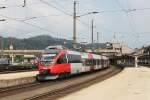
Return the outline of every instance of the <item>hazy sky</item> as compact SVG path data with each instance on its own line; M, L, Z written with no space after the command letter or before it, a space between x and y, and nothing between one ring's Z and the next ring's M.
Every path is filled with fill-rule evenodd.
M77 41L80 42L84 41L91 42L91 20L94 19L94 37L96 41L96 33L100 31L99 42L108 42L112 41L115 36L115 41L123 42L131 47L140 47L144 45L150 45L150 38L149 40L150 34L150 0L77 0L77 14L80 15L95 11L100 13L96 14L83 16L77 19ZM0 21L0 36L11 36L21 38L25 38L38 35L48 34L54 37L69 39L72 39L72 25L73 21L71 16L73 12L73 0L26 0L26 6L22 7L24 0L0 0L0 7L7 7L4 9L0 9L0 19L6 19L6 21Z

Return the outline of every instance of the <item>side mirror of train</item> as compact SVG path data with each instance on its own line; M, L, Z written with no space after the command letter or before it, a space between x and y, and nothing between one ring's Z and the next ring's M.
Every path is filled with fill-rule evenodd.
M38 67L40 62L39 59L35 59L34 62L34 67L37 68Z

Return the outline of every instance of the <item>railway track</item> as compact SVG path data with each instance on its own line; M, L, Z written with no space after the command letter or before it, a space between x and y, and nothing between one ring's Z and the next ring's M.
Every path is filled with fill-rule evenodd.
M14 73L21 72L33 71L38 70L36 68L32 68L29 66L0 66L0 74Z
M0 74L4 74L13 73L26 72L32 71L36 71L38 69L27 69L25 70L0 70Z
M22 89L26 90L24 89L35 86L41 84L38 82L36 82L34 83L27 84L15 86L4 88L0 88L0 98L3 97L15 94L15 91L18 91L16 92L20 91L21 93Z
M15 87L12 89L8 89L1 91L0 92L0 99L3 100L13 100L11 99L18 100L41 100L42 99L46 100L55 99L59 97L63 96L69 93L76 91L80 89L91 85L104 80L120 72L121 70L120 68L112 67L111 68L99 71L98 71L94 73L83 74L79 76L75 76L69 79L61 80L49 81L40 83L38 82L28 85L20 87Z

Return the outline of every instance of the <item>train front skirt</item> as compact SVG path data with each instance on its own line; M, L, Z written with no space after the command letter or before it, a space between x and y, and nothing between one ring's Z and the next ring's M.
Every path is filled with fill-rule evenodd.
M53 80L58 78L60 76L56 75L52 76L53 75L41 75L37 74L36 78L38 78L36 79L40 81L41 80Z

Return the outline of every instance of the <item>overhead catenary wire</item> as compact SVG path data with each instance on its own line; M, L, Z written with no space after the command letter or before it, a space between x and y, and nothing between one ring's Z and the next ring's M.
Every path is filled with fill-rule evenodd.
M135 41L135 45L136 47L137 43L141 43L141 41L139 41L140 36L141 38L140 34L148 33L150 32L137 32L135 29L136 24L134 20L133 15L135 13L130 13L132 12L141 11L150 10L150 8L131 8L129 4L129 2L130 1L126 0L128 7L129 8L124 11L128 19L129 25L131 29L130 35L131 33L134 38L135 36L135 40L133 39ZM122 5L121 8L122 10ZM119 0L115 0L117 1ZM118 6L120 6L119 4ZM128 34L129 34L129 33L128 32ZM136 40L136 38L137 38L137 39Z
M20 31L23 33L28 34L28 33L32 33L32 32L19 28L13 26L9 26L7 25L8 30L10 27L10 29L14 29ZM22 31L23 31L24 32L22 32Z
M122 10L125 12L126 12L126 9L123 8L121 4L118 0L115 0L118 5L121 9Z
M71 17L73 16L67 12L61 9L61 11L60 8L58 8L51 4L49 4L48 2L45 2L44 0L39 0L42 1L44 4L47 4L48 6L51 6L52 8L55 8L57 10L65 14L65 15L69 15ZM108 10L107 11L101 11L101 13L107 13L107 12L120 12L121 10L111 10L111 11ZM79 22L83 24L84 26L86 26L87 28L89 28L89 24L86 23L81 21L82 21L77 19ZM20 19L20 21L25 21L29 19L30 20L30 18L26 18L26 19ZM41 27L38 27L34 25L34 27L39 28L41 29ZM30 24L32 27L33 25L30 24L30 23L26 23L26 24ZM42 28L42 30L44 30L45 31L45 29ZM13 20L16 20L15 18ZM19 18L17 20L19 20ZM46 31L47 31L47 30Z
M40 0L42 3L47 4L47 5L52 7L61 12L72 17L73 16L69 13L63 10L58 8L51 4L43 0ZM109 13L118 12L122 12L122 10L108 10L104 11L100 11L100 14L105 13ZM89 27L89 24L85 23L86 22L81 22L81 20L77 20L79 21L84 25L88 27ZM27 19L23 19L21 20L25 20Z
M56 33L50 30L41 27L24 21L26 21L31 19L34 19L35 17L34 18L25 18L25 19L22 19L20 18L20 19L19 18L11 18L11 17L7 17L7 16L5 16L7 18L11 19L11 20L19 21L19 22L22 22L31 26L40 29L40 30L43 30L48 32L55 33ZM53 8L57 8L51 5ZM62 10L59 9L59 11L62 11ZM59 15L56 15L56 16L59 16ZM65 36L65 37L68 37L68 36ZM45 4L46 2L44 2ZM48 5L50 5L49 3ZM57 9L58 10L58 9ZM64 11L63 11L64 12ZM66 14L66 13L65 13ZM69 15L70 16L70 15ZM4 17L4 16L3 16ZM45 17L45 16L44 16Z
M109 10L100 11L100 13L102 14L102 13L114 13L114 12L122 12L123 10L121 9L121 10L110 10L110 11ZM58 7L52 4L54 6L59 9L63 10L63 12L61 11L62 13L64 13L64 14L69 16L72 17L72 15L70 14L71 13L65 10L57 7ZM78 20L81 23L89 28L90 25L89 25L89 23L86 23L81 20L80 21ZM142 8L139 8L135 10L142 10ZM148 10L148 8L147 9L143 9L143 10ZM126 11L128 10L129 11L129 9L125 9ZM27 22L28 23L31 24L31 23ZM43 2L44 0L42 0ZM59 12L60 10L58 10ZM66 12L65 14L64 12ZM41 1L41 0L40 0ZM45 0L46 1L46 0ZM50 4L51 4L51 3ZM53 7L54 8L54 7ZM127 13L127 12L126 13ZM66 14L67 13L67 14ZM69 15L68 14L69 14ZM18 19L17 19L18 20ZM84 23L84 24L83 23ZM44 28L45 29L45 28ZM108 30L108 29L107 30ZM109 30L110 31L110 30ZM111 31L112 31L112 30Z
M43 0L40 0L41 2L57 10L67 15L71 16L73 15L69 13L61 9L60 9L53 5Z
M136 37L135 40L135 44L140 43L139 38L140 38L140 34L135 31L135 27L134 30L133 30L135 34L132 35ZM131 16L131 20L133 25L136 26L134 19L132 14L129 16ZM127 1L127 3L129 7L130 10L131 8L128 0Z
M62 5L60 4L61 3L56 1L51 3L58 5L60 8L69 13L72 14L72 12L68 10Z
M133 26L132 20L130 19L129 18L129 14L131 10L127 10L123 8L121 3L117 0L115 0L119 7L123 10L126 15L127 16L130 28L133 33L135 32ZM130 7L129 9L131 9Z
M4 17L11 20L17 21L23 23L24 23L33 27L46 31L54 33L56 32L52 31L51 31L41 27L27 22L19 20L6 16L4 16L0 14L0 16Z
M70 16L71 18L73 15L63 10L61 10L53 5L49 3L42 0L39 0L43 3L46 4L51 7L52 7L61 12L65 14ZM122 10L106 10L104 11L99 11L99 14L106 13L120 12L124 11ZM84 22L77 18L78 19L76 20L80 22L88 28L89 28L90 25L89 24Z
M38 29L48 32L50 32L51 34L58 33L51 30L47 29L46 29L42 27L36 25L23 21L19 20L6 16L4 16L0 14L1 17L4 17L10 20L12 20L26 24ZM66 35L60 35L66 37L69 39L70 39L70 37ZM30 32L28 33L32 33L34 32Z
M8 9L11 8L9 9L14 8L23 8L23 5L21 4L17 4L19 5L13 5L1 6L0 7L1 11L3 9ZM34 3L29 3L28 6L40 4L42 3L36 2ZM26 5L27 5L27 4L26 3Z

